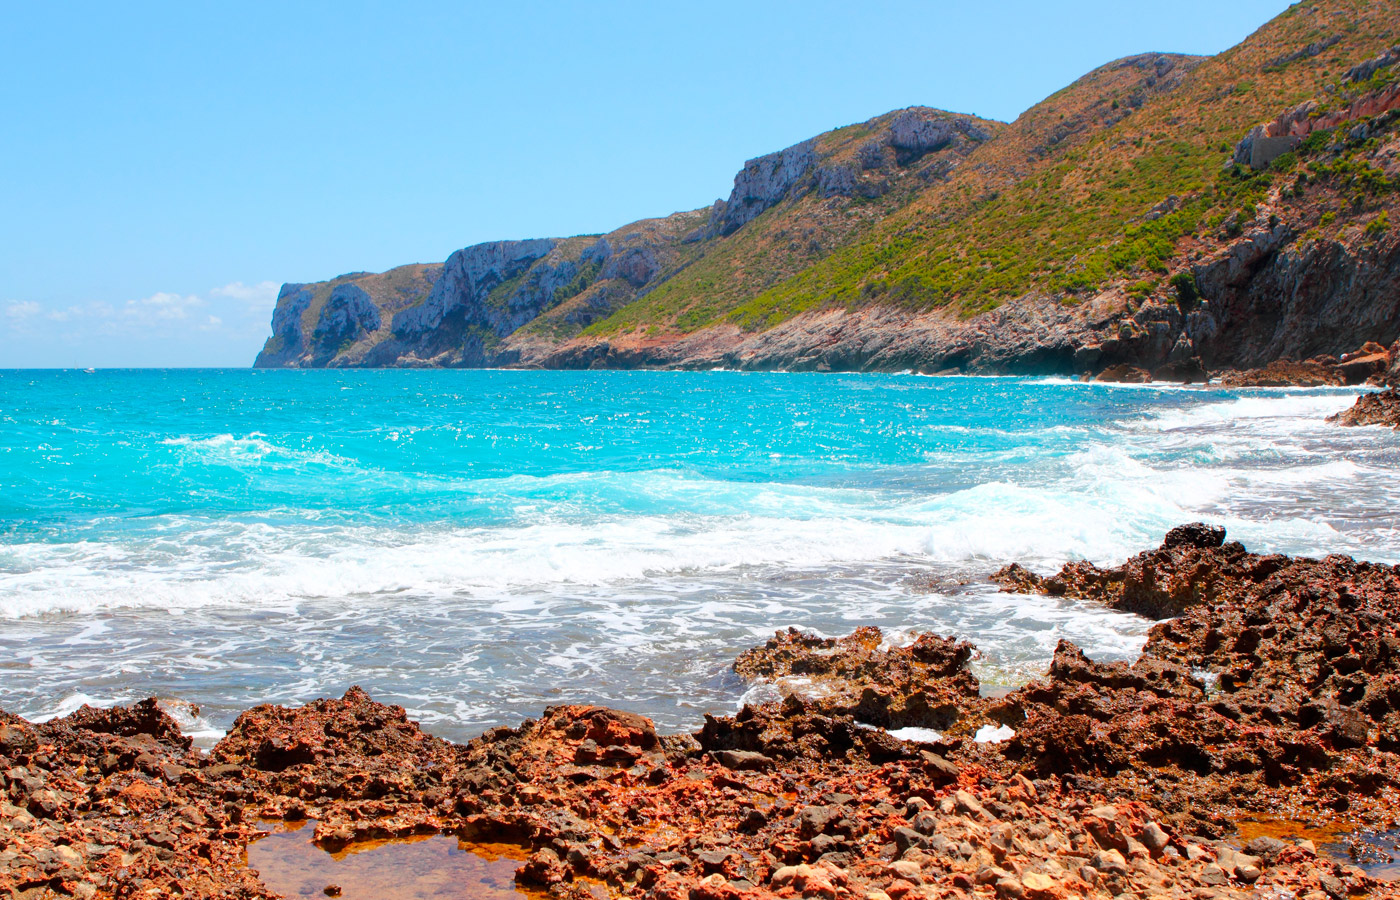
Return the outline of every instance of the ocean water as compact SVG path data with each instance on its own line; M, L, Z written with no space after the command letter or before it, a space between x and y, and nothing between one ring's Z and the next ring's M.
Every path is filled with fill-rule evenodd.
M169 700L189 731L212 741L242 709L261 702L299 703L360 684L378 699L402 704L436 734L459 740L563 702L601 702L649 714L665 728L695 727L704 712L732 712L745 687L727 669L736 653L791 625L833 635L876 623L896 641L919 629L964 637L979 645L978 672L988 685L1016 685L1044 669L1059 638L1070 637L1098 659L1132 658L1140 649L1148 623L1085 603L997 593L985 576L1011 560L1047 573L1073 557L1109 564L1158 543L1168 527L1198 518L1222 524L1253 549L1400 562L1400 438L1384 428L1340 429L1322 420L1352 403L1356 390L1248 390L1092 385L1056 380L750 373L387 371L9 371L0 372L0 707L35 719L155 695Z

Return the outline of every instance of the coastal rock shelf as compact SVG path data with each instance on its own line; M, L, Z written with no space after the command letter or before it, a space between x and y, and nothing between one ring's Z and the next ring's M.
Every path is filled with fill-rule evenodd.
M1385 391L1362 395L1350 409L1329 417L1330 421L1346 426L1384 425L1396 429L1400 429L1400 388L1391 388Z
M771 682L779 699L707 721L695 734L661 734L643 716L596 706L556 706L514 728L496 728L463 745L426 735L399 707L380 705L359 689L297 708L262 706L246 711L208 755L200 755L153 700L34 724L6 714L0 722L0 893L29 897L276 897L248 865L271 817L340 855L371 842L436 835L474 844L510 845L520 886L564 898L645 897L660 900L736 900L772 896L898 900L946 897L1297 897L1400 896L1386 852L1360 836L1395 829L1400 790L1400 570L1336 555L1320 560L1251 554L1217 528L1196 524L1172 530L1160 547L1108 570L1078 562L1047 578L1013 565L995 576L1008 590L1074 595L1160 619L1136 663L1098 663L1063 641L1046 675L1001 697L984 696L967 666L975 651L969 644L926 634L895 647L872 627L835 640L786 631L740 657L735 668L743 677ZM1304 834L1334 834L1362 865L1323 854Z

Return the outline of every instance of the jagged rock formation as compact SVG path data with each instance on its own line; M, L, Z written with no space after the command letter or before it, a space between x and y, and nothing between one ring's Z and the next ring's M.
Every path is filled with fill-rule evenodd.
M319 284L286 284L281 288L273 316L272 334L254 364L259 367L281 367L375 365L366 355L377 342L392 338L391 321L396 313L426 300L442 272L442 265L409 265L378 274L352 273Z
M815 140L808 140L779 152L749 160L735 178L734 187L729 199L717 208L718 215L713 218L711 225L714 234L729 235L778 203L800 179L809 174L816 165Z
M1007 124L917 106L891 113L747 161L728 196L708 208L634 223L602 236L487 243L456 252L441 266L417 266L283 287L259 366L738 367L760 369L860 369L1142 376L1187 381L1282 361L1334 360L1371 340L1387 346L1400 337L1400 242L1389 221L1400 194L1400 48L1393 47L1394 4L1315 0L1297 4L1232 50L1213 59L1148 53L1102 66Z
M1258 169L1264 169L1283 153L1293 149L1314 132L1330 130L1345 122L1357 122L1356 128L1365 128L1366 124L1358 122L1400 108L1400 83L1390 83L1335 108L1315 100L1309 100L1286 111L1273 121L1257 125L1236 145L1233 158L1236 163ZM1353 85L1366 84L1378 74L1400 63L1400 45L1378 56L1352 67L1343 78L1344 83Z

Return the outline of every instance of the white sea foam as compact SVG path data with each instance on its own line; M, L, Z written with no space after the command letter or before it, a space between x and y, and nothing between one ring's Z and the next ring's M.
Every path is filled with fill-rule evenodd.
M741 709L746 706L757 707L765 704L780 702L783 698L782 692L774 682L764 679L757 679L749 687L739 698L736 704L736 709Z
M5 546L0 582L0 617L123 608L188 609L235 604L287 609L309 599L404 594L420 597L482 596L531 586L547 589L773 566L800 569L904 559L956 565L1015 560L1048 570L1073 557L1112 562L1150 545L1176 523L1205 516L1226 525L1235 537L1261 536L1278 549L1306 552L1346 548L1350 539L1307 508L1292 516L1238 507L1238 501L1296 489L1348 490L1360 477L1385 478L1387 469L1325 454L1293 453L1295 464L1267 466L1238 462L1261 429L1281 435L1325 433L1321 415L1345 405L1350 395L1313 393L1239 398L1164 412L1123 423L1128 439L1117 442L1086 440L1083 449L1064 458L1065 475L1040 482L992 480L944 494L912 499L877 490L775 483L724 482L669 470L635 473L593 472L474 480L465 487L484 497L513 498L520 523L477 527L316 524L316 514L205 522L173 515L151 522L150 530L180 536L174 541L153 541L139 534L125 540L15 543ZM1179 453L1182 431L1203 431L1201 439L1226 465L1161 465L1134 449L1144 442L1176 440ZM255 433L244 437L176 438L167 442L242 460L289 453ZM596 494L619 512L601 519L578 520L568 517L568 495ZM299 464L349 464L319 451L298 456ZM669 509L669 515L626 514L628 509Z
M216 727L206 718L200 714L197 706L186 701L173 698L162 698L159 703L160 708L168 714L184 735L193 739L195 746L204 749L210 748L225 734L224 730Z
M339 527L309 532L302 526L218 526L221 538L185 545L178 553L147 545L30 543L8 548L24 571L0 576L0 614L10 618L58 611L77 612L114 608L188 609L214 605L258 605L286 607L307 599L411 592L415 596L457 596L534 586L596 585L698 571L722 572L753 565L814 566L872 560L919 552L926 542L925 528L910 524L756 518L687 522L655 516L590 525L544 524L512 528L433 529L407 533L397 528ZM238 547L237 559L228 559L231 547Z
M290 466L318 465L348 469L360 469L361 465L353 460L321 450L300 450L273 443L262 432L253 432L239 437L229 433L203 437L181 436L163 439L160 444L180 450L190 462L233 467L263 466L280 464Z
M1315 392L1276 394L1258 392L1225 401L1163 411L1150 416L1141 422L1143 427L1164 431L1245 423L1252 427L1269 426L1288 431L1322 430L1328 427L1325 422L1326 417L1346 409L1356 400L1356 390L1340 392L1334 388Z
M981 726L974 735L973 740L978 743L1000 743L1012 739L1016 732L1008 726L1004 725L994 726L989 724Z
M72 714L84 706L90 706L100 708L115 705L127 698L106 701L82 692L75 692L65 696L55 704L30 713L25 716L31 721L38 723L43 723Z
M942 741L942 733L934 729L921 727L910 726L891 730L887 733L900 740L909 742L930 743L936 743Z
M1156 543L1169 527L1197 518L1218 522L1253 549L1317 555L1338 550L1384 560L1400 558L1400 534L1390 513L1400 498L1384 437L1326 425L1322 417L1351 403L1352 393L1283 391L1142 400L1146 412L1097 427L1064 422L1016 432L1013 417L998 417L995 430L956 420L913 423L891 436L913 448L903 469L845 457L826 474L700 474L665 456L652 471L534 469L510 475L386 468L331 453L315 442L252 433L169 438L160 448L187 469L240 482L280 481L289 492L238 515L202 516L196 511L98 519L84 531L18 532L0 547L0 649L16 662L0 672L0 702L39 717L65 714L85 702L110 704L156 693L196 698L203 711L181 725L206 743L250 700L297 703L360 683L455 738L566 701L609 702L688 728L704 713L778 698L779 685L739 685L727 666L737 652L789 625L837 636L867 622L885 628L887 645L899 646L924 630L971 640L982 650L972 667L985 685L1008 686L1042 673L1060 639L1072 640L1096 659L1127 659L1140 652L1148 622L1091 603L999 593L984 576L1011 560L1047 573L1071 558L1113 563ZM384 426L378 439L396 447L432 436L469 440L475 425ZM294 491L310 473L335 485L333 501L299 508ZM771 468L811 459L811 448L754 446L754 459ZM813 440L835 441L818 416L802 411L791 420L812 423ZM404 515L395 505L436 504L429 515ZM789 678L781 689L811 692L813 686ZM868 394L892 380L858 384ZM651 414L622 410L628 423ZM908 378L923 391L940 383Z

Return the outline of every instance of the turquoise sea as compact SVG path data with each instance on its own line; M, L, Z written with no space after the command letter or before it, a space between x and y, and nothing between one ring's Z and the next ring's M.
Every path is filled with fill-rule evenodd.
M1050 380L861 375L629 372L148 370L83 372L0 370L0 707L35 718L157 694L207 743L247 706L335 695L357 682L379 699L402 704L438 734L459 740L564 701L595 701L641 711L668 727L694 726L704 711L733 711L744 689L726 668L736 653L791 624L833 635L872 622L900 641L912 629L962 635L982 648L975 665L987 684L1012 685L1043 669L1062 635L1101 659L1133 656L1148 623L1080 603L996 593L984 576L1013 559L1045 572L1074 557L1109 563L1156 544L1169 526L1200 518L1219 523L1253 549L1399 561L1400 437L1385 429L1340 429L1322 420L1352 403L1356 390L1221 390L1164 386L1105 386Z

